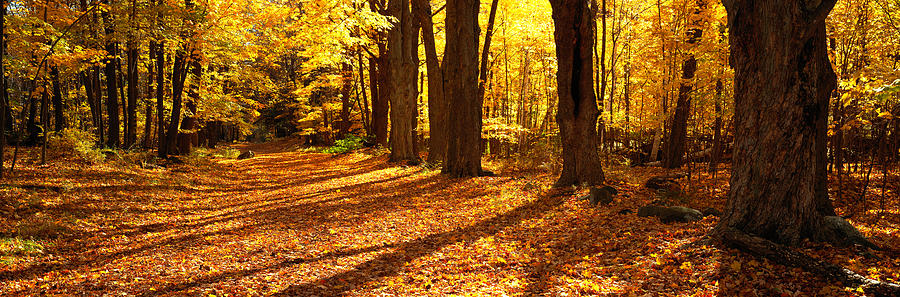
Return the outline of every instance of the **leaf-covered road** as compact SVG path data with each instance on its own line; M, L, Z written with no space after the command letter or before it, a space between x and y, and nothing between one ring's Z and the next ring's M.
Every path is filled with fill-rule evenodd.
M193 295L240 296L250 295L321 296L344 295L436 295L459 294L494 295L586 295L611 293L668 295L769 293L778 292L811 293L828 287L807 274L743 256L726 255L710 246L683 246L698 239L714 224L714 217L697 223L667 225L626 212L650 201L648 191L639 187L639 179L624 175L614 179L623 193L611 207L590 208L586 201L577 201L571 191L546 189L551 177L536 173L508 173L497 177L450 179L428 169L387 164L384 158L360 153L337 156L310 153L266 151L256 146L257 158L242 161L224 159L163 169L148 170L119 166L66 167L62 163L46 168L26 168L24 180L62 185L64 191L3 192L40 197L46 201L30 213L11 221L18 226L43 219L53 219L71 230L51 240L43 253L0 264L0 295L125 295L148 296ZM897 278L895 264L885 277Z

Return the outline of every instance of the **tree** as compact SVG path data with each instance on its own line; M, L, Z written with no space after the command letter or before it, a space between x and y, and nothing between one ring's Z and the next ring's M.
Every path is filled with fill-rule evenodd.
M825 19L837 1L743 1L729 0L724 2L728 15L732 66L735 70L734 88L735 104L735 146L731 183L726 212L716 229L718 233L730 228L781 243L795 244L806 238L823 241L842 241L842 235L827 227L823 217L836 215L826 192L826 128L828 101L837 81L828 58L826 44Z
M418 74L418 24L413 18L409 0L389 0L386 12L397 20L387 34L387 68L379 71L386 71L387 80L388 84L386 88L380 88L379 92L390 98L390 120L391 126L390 133L391 161L407 161L416 162L420 159L417 152L416 141L417 109L416 104L417 92L416 81Z
M445 53L443 66L444 94L453 112L449 112L447 126L447 151L442 172L455 176L477 176L482 174L481 159L482 98L478 96L478 41L479 35L478 16L480 4L478 0L460 0L447 3L446 29L447 29Z
M121 144L120 135L120 120L119 113L118 92L117 94L119 80L116 69L116 62L118 54L118 43L114 41L115 29L114 31L113 19L109 12L103 10L102 17L104 22L105 34L107 39L106 44L106 51L110 58L105 61L105 72L107 84L107 100L108 128L106 145L111 148L117 147ZM105 4L110 5L110 0L103 0Z
M425 51L426 69L428 80L428 95L429 143L429 148L427 160L430 163L442 163L446 155L447 147L447 126L448 106L444 96L444 85L441 63L437 55L435 36L433 29L432 11L428 0L414 0L413 3L415 12L419 20L422 31L422 39Z
M600 184L605 180L598 152L597 122L599 114L597 103L592 87L593 62L592 58L594 29L596 24L587 1L581 0L550 0L555 29L554 36L557 49L558 71L557 77L558 85L558 110L556 119L559 126L562 148L563 168L556 185L561 186L583 184Z
M690 53L682 64L682 81L679 86L677 99L672 123L669 136L666 142L663 164L665 168L680 168L683 164L683 158L685 151L685 145L687 130L687 123L691 108L691 98L693 86L691 81L694 79L698 66L698 62L694 54ZM700 19L702 12L706 7L706 0L697 0L695 11L691 15L692 19L690 27L686 30L687 42L688 45L693 45L698 43L703 34L703 20Z

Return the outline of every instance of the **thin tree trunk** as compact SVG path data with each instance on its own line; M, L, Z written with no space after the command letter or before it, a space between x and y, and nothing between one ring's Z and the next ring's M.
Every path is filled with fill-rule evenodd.
M447 130L448 104L444 97L444 81L440 62L436 52L435 36L433 30L432 14L430 5L427 0L413 0L414 8L421 24L423 45L424 44L426 63L426 69L428 80L428 106L429 128L429 150L427 158L428 163L436 164L443 162L447 151Z
M715 179L718 169L718 164L721 157L722 148L722 137L721 133L722 125L722 106L721 102L724 86L720 78L716 83L715 92L716 92L715 101L715 113L716 111L714 126L713 148L712 149L709 165L709 172Z
M67 123L64 112L65 108L64 100L62 95L60 79L59 78L59 71L57 66L53 66L51 69L51 75L53 83L53 95L52 100L54 112L54 131L60 132L67 127ZM48 126L44 128L47 130Z
M120 138L120 124L118 94L118 80L116 68L116 62L118 54L118 44L111 40L106 42L106 50L109 57L106 62L105 70L107 85L107 101L108 128L106 145L112 148L119 147L121 143ZM112 22L112 16L105 10L101 13L105 24L105 34L108 38L112 38L115 33ZM104 4L110 5L110 0L104 0Z
M483 100L485 93L485 88L488 70L488 62L490 55L490 51L497 9L499 0L492 0L491 7L485 35L485 38L481 55L479 71L478 92L477 96Z
M345 138L350 132L351 123L350 120L350 111L351 103L350 99L353 85L354 78L352 64L348 63L344 63L342 67L343 85L341 91L342 98L341 99L342 106L341 113L341 125L339 138Z
M698 61L693 54L688 54L687 58L682 65L682 73L680 86L670 133L665 145L666 149L665 155L663 159L663 164L665 168L680 168L683 164L684 160L685 146L687 131L687 122L690 112L691 98L691 94L693 87L692 81L695 75L697 68ZM688 37L686 43L690 47L699 42L703 32L703 21L698 19L706 6L705 0L698 0L696 3L696 9L692 15L693 19L689 28L686 33Z

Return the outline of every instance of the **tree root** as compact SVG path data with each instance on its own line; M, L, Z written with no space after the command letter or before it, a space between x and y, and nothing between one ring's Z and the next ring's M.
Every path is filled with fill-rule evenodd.
M781 264L802 268L808 271L823 275L829 279L838 281L849 287L859 287L872 296L900 296L900 285L888 282L883 282L867 278L843 267L815 259L803 253L799 252L777 243L739 231L733 228L728 227L717 230L717 236L722 243Z

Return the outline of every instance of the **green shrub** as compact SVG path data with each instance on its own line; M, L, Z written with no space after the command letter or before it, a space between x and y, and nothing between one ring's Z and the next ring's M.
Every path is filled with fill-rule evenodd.
M94 147L97 141L95 136L88 131L84 131L76 128L68 128L59 132L55 132L48 137L48 145L53 148L65 152L71 152L80 158L91 163L98 163L105 160L105 156L101 150Z
M232 148L225 148L215 152L211 155L218 158L233 159L237 159L241 152L239 150Z
M364 139L358 136L354 135L350 135L345 138L337 141L336 141L332 147L326 148L323 152L327 153L336 154L341 154L349 152L363 147L363 143Z

